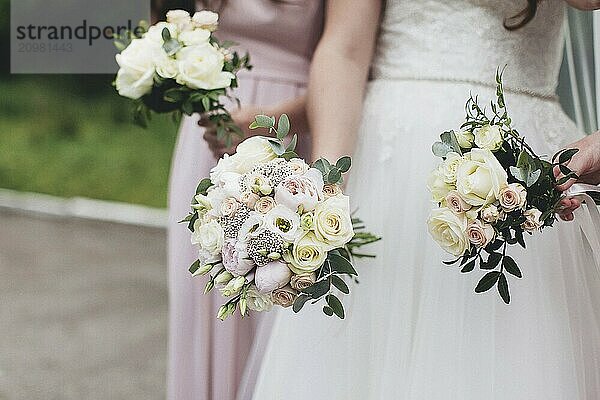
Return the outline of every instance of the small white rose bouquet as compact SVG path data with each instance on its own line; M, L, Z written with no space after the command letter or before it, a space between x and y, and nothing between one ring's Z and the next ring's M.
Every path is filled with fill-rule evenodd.
M227 300L216 316L223 320L238 309L243 317L249 311L268 311L275 305L293 308L293 312L299 312L307 301L315 302L325 298L324 313L344 318L345 312L338 293L349 294L349 288L346 279L356 279L357 273L352 263L353 257L373 257L355 252L358 247L380 240L377 236L361 231L365 228L360 221L351 217L348 198L341 191L342 174L348 171L351 165L351 157L342 157L333 165L321 158L310 166L294 152L297 140L296 134L288 145L283 142L290 129L289 118L284 113L277 122L274 117L258 115L250 127L267 129L277 137L252 136L237 146L236 153L230 156L226 154L211 171L210 176L200 182L191 206L192 212L184 219L192 233L191 243L198 246L198 258L189 269L193 275L210 275L204 293L216 287Z
M138 37L129 32L117 38L115 44L121 52L115 56L119 67L114 84L119 94L135 101L134 121L142 126L146 126L152 112L173 114L175 120L182 114L208 113L209 119L217 126L217 136L229 145L232 134L242 135L241 130L234 123L221 101L221 97L229 95L228 91L237 87L236 73L241 70L251 68L248 54L242 57L229 49L232 43L221 43L212 35L218 25L218 14L208 11L199 11L192 16L185 10L171 10L166 15L166 20L149 27L145 32Z
M476 266L487 271L474 290L478 293L486 292L495 286L503 301L508 304L510 297L507 274L521 279L522 272L513 258L507 254L508 246L519 245L525 248L524 233L533 234L554 224L556 210L564 195L555 187L578 176L566 166L578 149L566 149L556 154L550 162L539 157L512 126L505 104L502 82L502 73L498 72L496 76L497 88L496 92L497 102L491 102L491 118L479 105L476 97L471 96L466 105L466 120L459 130L441 133L441 141L433 144L432 150L435 155L442 158L442 162L429 178L428 187L437 206L431 213L428 221L429 231L434 240L445 250L458 258L445 264L451 265L459 263L462 273L472 272ZM555 167L559 168L563 177L557 181L553 172Z

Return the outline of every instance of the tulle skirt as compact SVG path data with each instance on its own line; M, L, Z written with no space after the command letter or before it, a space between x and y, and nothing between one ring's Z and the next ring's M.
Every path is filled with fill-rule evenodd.
M440 250L427 233L426 220L432 206L426 186L427 177L438 161L431 153L431 145L442 131L459 127L464 118L464 105L470 91L480 94L481 104L488 104L495 91L491 88L460 83L375 80L369 84L362 123L348 189L353 205L370 230L383 236L383 240L368 249L378 258L358 261L359 282L345 301L347 316L344 321L323 316L320 307L307 304L297 316L289 310L278 311L269 343L265 350L253 399L305 399L496 400L593 400L600 394L600 279L588 244L582 236L578 223L557 223L554 227L527 239L527 249L511 248L510 252L520 265L524 275L522 279L509 277L512 299L511 305L505 305L494 291L475 295L474 288L484 272L476 270L462 275L456 266L446 267L441 261L453 258ZM550 154L582 136L554 101L507 92L507 105L515 125L539 154Z

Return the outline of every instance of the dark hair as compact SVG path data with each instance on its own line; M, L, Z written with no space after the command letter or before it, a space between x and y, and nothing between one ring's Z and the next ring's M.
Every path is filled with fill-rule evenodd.
M510 30L516 30L524 26L530 22L535 16L539 2L542 0L527 0L527 7L515 15L507 18L503 21L503 25L505 29Z

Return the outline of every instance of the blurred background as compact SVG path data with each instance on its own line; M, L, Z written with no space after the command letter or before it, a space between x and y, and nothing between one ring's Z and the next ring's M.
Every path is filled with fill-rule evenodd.
M10 75L10 0L0 1L0 400L103 399L162 399L165 391L167 314L165 207L169 169L178 126L168 117L154 116L147 130L132 124L132 107L129 101L118 96L113 88L111 75ZM566 52L559 91L564 108L585 132L595 130L597 124L595 95L586 102L585 92L576 96L566 88L573 85L565 66L593 47L592 15L572 12L570 21L585 19L576 31L568 31L575 46ZM170 8L190 8L194 2L164 1L154 4L157 17ZM595 82L582 82L589 87L596 87Z

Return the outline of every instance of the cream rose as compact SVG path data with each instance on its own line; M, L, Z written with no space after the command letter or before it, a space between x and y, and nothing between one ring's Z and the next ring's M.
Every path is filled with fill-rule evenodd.
M238 145L236 149L236 154L231 157L234 158L238 172L242 173L246 173L253 169L258 164L263 164L277 157L266 138L259 136L254 136L245 140Z
M265 228L278 235L288 242L293 242L296 238L302 232L300 228L300 219L299 215L283 205L277 205L265 214Z
M243 193L242 194L240 199L242 203L246 205L248 208L253 209L260 198L257 194L248 191Z
M274 304L280 305L285 308L292 306L294 302L298 295L297 291L288 285L282 288L277 289L273 291L272 296Z
M492 204L485 207L481 210L481 216L482 220L488 223L494 223L498 221L499 220L501 215L500 212L496 206Z
M445 199L446 201L446 206L451 210L456 213L463 213L472 208L472 206L464 201L456 190L451 190L447 195Z
M190 14L186 10L176 9L175 10L171 10L166 13L166 21L173 24L177 25L180 30L192 29Z
M447 252L456 256L462 256L470 247L469 237L466 235L467 223L466 216L454 214L449 208L439 208L432 211L429 217L428 222L429 232L435 241Z
M536 208L533 208L528 210L524 211L523 215L526 219L526 221L522 223L522 227L525 231L530 232L534 232L540 230L543 225L543 221L541 221L542 212Z
M219 15L211 11L203 10L195 13L192 18L192 22L195 27L203 29L210 31L215 31L218 27L218 23Z
M282 204L294 211L297 211L301 205L304 212L313 210L322 196L324 184L321 172L311 167L304 175L293 175L283 180L276 189L275 194L275 199L278 204Z
M332 248L341 247L351 240L354 234L350 213L349 202L349 196L340 195L338 196L329 198L324 201L317 204L314 213L313 222L316 234L326 243Z
M259 312L271 311L273 304L272 297L270 293L266 294L259 292L255 285L251 285L248 290L246 295L247 297L247 305L248 309Z
M316 281L316 275L313 271L312 273L299 275L293 275L290 282L291 287L299 291L301 291L313 285Z
M453 185L446 183L443 175L438 168L432 172L428 179L427 186L431 193L433 200L439 203L443 201L449 192L454 189Z
M194 30L190 30L184 31L179 34L179 39L184 45L189 46L202 45L209 44L210 36L211 35L209 31L201 29L196 29Z
M162 21L154 25L149 27L148 31L144 34L144 38L149 40L160 46L162 46L164 42L163 35L163 31L166 27L169 31L171 38L176 39L180 33L176 24Z
M236 212L239 207L239 202L233 197L229 197L225 199L224 199L222 203L221 202L221 207L220 211L223 216L232 216Z
M484 125L484 126L476 130L474 136L474 141L476 145L480 148L485 149L492 151L496 151L500 149L504 142L502 131L498 125Z
M470 242L477 247L482 248L486 246L495 239L495 232L493 227L489 224L484 224L477 220L476 220L468 225L466 232Z
M473 146L474 140L474 136L472 132L468 130L460 130L454 132L457 140L461 148L466 149L471 149Z
M276 202L275 201L272 197L266 196L262 197L257 201L255 205L255 209L256 211L261 213L262 214L266 214L270 211L276 206Z
M297 175L301 175L308 171L310 167L304 160L298 158L294 158L289 161L289 166L291 167L293 174Z
M197 245L202 249L213 255L219 254L224 242L224 232L220 224L213 220L203 224L199 219L194 224L194 231L192 234L191 240L192 244Z
M521 184L517 183L512 183L506 187L501 190L498 200L500 205L504 211L509 212L513 211L517 209L521 209L525 207L526 203L527 194L527 190Z
M169 56L163 51L156 51L154 57L154 61L157 74L161 77L167 79L171 79L175 78L178 72L178 68L177 63L175 59Z
M474 148L469 154L468 159L464 160L458 167L456 175L457 177L456 188L461 197L468 203L474 206L482 206L490 204L497 200L501 189L507 186L507 174L506 172L490 150Z
M440 166L440 171L442 174L446 183L452 185L456 183L456 174L458 166L462 163L463 159L459 154L454 152L449 152L446 156L445 160L443 162Z
M279 261L273 261L256 269L254 278L254 282L260 293L270 293L277 289L286 286L290 281L292 274L286 263Z
M156 52L161 51L160 46L146 39L133 39L128 47L124 49L121 53L116 55L116 60L120 68L116 77L115 83L118 93L122 96L133 99L137 99L151 92L154 82L155 64L154 60Z
M230 72L223 71L224 61L222 53L217 49L208 43L203 45L190 46L182 48L177 54L178 68L177 83L184 85L192 89L198 89L211 90L229 87L235 75Z
M309 232L299 238L294 242L292 252L290 253L284 253L284 259L291 264L289 264L289 268L296 274L305 274L313 272L323 265L327 256L327 245L318 240L313 232Z
M326 198L338 196L338 195L342 194L342 191L339 185L335 184L325 184L323 188L323 193Z

